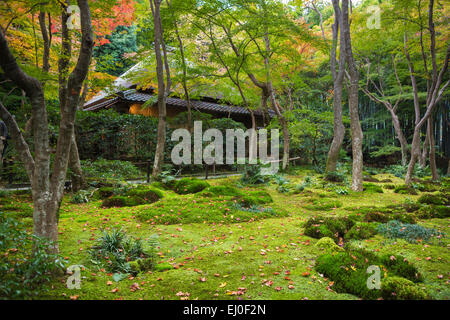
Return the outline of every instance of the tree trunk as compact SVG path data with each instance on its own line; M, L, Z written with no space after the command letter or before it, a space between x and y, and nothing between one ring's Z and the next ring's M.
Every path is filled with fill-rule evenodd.
M166 101L164 75L164 67L161 50L161 45L162 33L160 11L160 0L150 0L154 19L154 37L155 55L157 64L156 68L157 70L158 92L158 120L157 143L153 168L152 177L157 177L160 173L164 159L164 155L166 135Z
M331 55L330 59L331 71L333 79L333 86L334 90L333 97L333 113L334 117L333 124L333 139L328 154L326 168L327 173L336 171L337 164L340 152L345 135L345 128L343 124L342 113L342 103L343 85L345 66L344 40L342 24L342 14L337 0L333 0L333 5L335 13L335 22L333 26L333 41L331 49ZM336 70L337 46L337 41L340 33L340 45L341 49L340 53L338 70Z
M83 172L81 166L81 162L80 162L78 149L76 141L75 134L72 137L72 141L70 147L69 167L72 173L71 177L72 187L72 192L77 192L85 187L85 181Z
M435 142L434 137L433 120L434 122L433 115L429 115L431 116L428 119L428 126L427 130L428 132L430 149L429 152L429 157L430 167L432 174L432 180L434 181L438 181L439 179L439 175L437 170L436 161Z
M413 141L412 140L411 151L411 156L406 175L405 176L405 184L409 186L412 182L412 177L414 172L414 168L417 161L420 156L420 127L419 129L417 125L414 130Z
M393 124L396 135L401 147L401 162L403 166L407 165L408 149L408 144L406 139L401 128L400 122L394 110L390 109Z
M360 123L358 106L359 82L359 76L353 56L351 42L348 9L349 9L348 0L342 0L343 29L345 38L345 45L346 59L349 70L350 78L350 83L349 106L351 126L352 150L353 159L352 180L352 190L357 191L363 191L363 154L362 150L363 134Z
M427 127L425 140L422 148L422 152L419 158L419 165L423 168L427 167L426 166L430 144L429 135L429 130L428 125L429 127L429 123L427 120Z

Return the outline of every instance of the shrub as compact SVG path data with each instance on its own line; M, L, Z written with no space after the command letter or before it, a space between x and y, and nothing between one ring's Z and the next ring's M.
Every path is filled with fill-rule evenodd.
M321 249L322 249L327 252L337 252L344 251L344 249L336 244L332 238L328 237L322 237L316 244L316 246Z
M364 192L373 193L383 193L383 191L381 187L377 185L370 183L365 183L367 184L363 184L363 190Z
M131 197L123 196L114 196L103 200L101 207L105 208L120 207L130 207L145 204L145 200L139 197L135 196Z
M76 204L88 203L89 201L90 192L86 190L81 190L79 191L73 195L70 201L71 203Z
M406 224L396 220L392 220L386 224L379 225L377 229L378 232L388 238L394 239L397 238L401 238L413 243L420 239L421 240L428 240L433 237L443 237L444 234L434 229L432 229L413 224Z
M427 293L421 288L415 284L411 281L400 277L388 277L381 282L381 295L383 299L388 300L421 300L428 299Z
M174 191L179 194L188 194L197 193L209 187L211 185L205 181L194 178L184 178L175 182L174 187Z
M116 180L135 179L140 177L141 173L138 168L131 163L126 161L114 160L108 160L100 158L95 161L86 160L82 161L82 168L85 175L90 178L112 179Z
M354 223L353 221L346 217L312 217L305 223L304 227L305 229L304 234L311 237L319 239L324 237L328 237L334 239L332 240L338 241L340 237L343 238L346 233L353 227Z
M63 259L58 255L49 253L49 248L52 244L45 240L29 234L23 229L23 224L1 213L0 218L0 257L0 298L13 299L19 299L30 298L38 295L44 291L44 285L52 280L55 273L62 273L65 268Z
M156 241L153 237L149 242L150 250L144 251L143 246L143 242L128 236L121 230L112 229L110 233L103 231L100 237L96 239L96 241L93 246L88 250L91 257L91 261L99 267L103 267L110 272L121 273L133 273L137 271L130 266L130 262L140 259L145 259L145 265L151 268L154 264L155 258L154 250ZM132 265L138 264L139 266L143 265L143 261L140 261Z
M444 205L448 204L448 199L442 196L444 195L441 194L422 194L417 201L418 203L432 205Z
M263 184L267 183L270 178L267 176L261 174L261 167L258 163L253 165L247 165L245 166L245 170L242 176L241 181L243 183L248 185L252 185Z
M357 240L361 240L370 238L376 234L376 224L372 223L356 223L345 235L345 239L348 240L352 239Z

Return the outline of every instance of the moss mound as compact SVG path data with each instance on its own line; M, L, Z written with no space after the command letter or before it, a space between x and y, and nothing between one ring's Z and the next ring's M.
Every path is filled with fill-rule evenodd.
M381 295L383 299L388 300L423 300L428 299L428 295L422 288L415 284L411 281L400 277L388 277L381 282Z
M127 196L134 197L138 197L144 200L145 203L152 203L157 201L163 198L163 192L160 190L155 188L139 186L139 187L129 190L126 194Z
M345 235L345 240L352 240L350 239L359 240L368 239L375 235L377 233L376 228L377 230L377 224L375 223L366 223L362 222L364 223L356 223Z
M328 253L339 252L344 251L344 249L336 244L332 238L328 237L324 237L320 239L316 244L317 247L327 252Z
M194 178L184 178L175 182L174 185L173 190L177 193L182 195L187 194L191 194L200 192L209 187L211 186L205 181Z
M334 289L338 292L344 292L352 294L365 299L379 299L382 295L380 290L370 290L367 285L368 275L367 271L370 266L378 266L382 271L380 278L387 276L393 276L402 277L406 280L414 284L413 281L417 282L422 281L421 276L417 277L419 273L415 267L406 261L403 257L388 255L391 262L389 265L385 265L385 257L381 258L370 252L364 250L354 249L350 249L345 252L330 254L326 254L319 257L316 262L316 270L328 277L335 282ZM408 279L412 269L415 275L413 279Z
M111 197L103 200L101 207L105 208L120 207L130 207L145 204L145 200L139 197L135 196L131 197L123 196L113 196Z
M432 194L429 193L421 195L417 201L418 203L432 205L445 205L449 204L450 200L441 193L436 194Z
M450 217L450 208L449 206L437 205L427 205L422 207L416 212L416 216L420 219L424 219L441 218L441 219Z
M371 183L367 183L363 184L363 191L369 193L383 193L383 189L379 186Z
M237 188L233 186L229 186L222 185L218 186L211 186L205 189L196 195L207 197L231 196L241 196L243 193Z
M394 193L403 194L416 195L418 194L416 190L412 187L404 185L399 185L401 186L396 186L394 190Z
M336 243L340 238L344 238L345 234L353 227L354 223L352 220L346 217L312 217L306 222L304 227L305 229L304 234L314 238L321 239L319 238L327 237L332 238Z

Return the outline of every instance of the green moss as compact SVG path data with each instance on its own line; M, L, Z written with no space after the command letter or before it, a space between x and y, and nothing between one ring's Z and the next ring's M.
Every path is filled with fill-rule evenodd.
M207 188L201 192L196 195L200 196L207 197L230 196L241 196L242 192L237 188L233 186L220 185L218 186L211 186Z
M368 239L375 235L377 233L376 231L376 227L377 227L375 223L356 223L345 235L345 240L349 240L353 239L358 240Z
M115 193L114 188L112 187L102 187L95 191L95 192L93 196L96 199L100 199L102 200L110 197L114 195Z
M126 196L113 196L102 201L101 207L105 208L120 207L130 207L144 204L145 200L139 197L135 196L128 197Z
M342 207L342 202L337 200L324 198L322 199L315 199L311 200L312 204L304 206L308 209L316 211L321 211L333 209Z
M394 190L394 193L403 194L416 195L418 194L416 190L414 188L404 185L399 185L401 186L396 186Z
M418 202L418 203L432 205L444 205L448 204L449 200L445 198L442 194L438 193L440 194L424 194L419 197Z
M131 273L135 275L139 274L139 273L148 271L153 269L156 267L154 263L153 258L147 258L143 259L139 259L132 261L129 262L129 265Z
M427 205L422 207L418 210L416 214L418 218L423 219L441 218L441 219L450 217L450 208L449 206L437 205Z
M381 296L386 300L421 300L428 299L427 293L421 288L419 286L408 280L400 277L388 277L381 282Z
M340 236L343 238L346 233L354 226L354 222L347 217L312 217L306 222L304 227L305 229L304 234L309 236L315 238L319 239L325 237L329 237L338 242Z
M344 251L344 249L336 244L332 238L328 237L324 237L320 239L316 244L317 247L329 253L336 252Z
M163 198L163 193L161 190L154 188L142 186L129 190L126 194L127 196L134 197L138 197L144 200L144 203L152 203L157 201Z
M173 189L176 193L181 194L188 194L197 193L209 187L211 185L205 181L194 178L184 178L175 182Z
M383 193L383 191L381 187L377 185L370 183L366 183L364 184L363 185L363 191L369 193Z

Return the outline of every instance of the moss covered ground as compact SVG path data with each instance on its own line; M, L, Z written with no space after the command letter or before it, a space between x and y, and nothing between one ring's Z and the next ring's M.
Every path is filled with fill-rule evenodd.
M68 260L68 265L83 265L81 289L72 291L66 287L67 275L56 278L48 287L48 291L41 295L42 299L282 299L359 299L357 295L334 291L334 281L316 271L316 260L325 253L323 248L315 245L319 240L304 234L304 225L309 218L319 215L330 217L342 217L363 215L370 208L385 208L389 206L416 203L422 192L415 195L395 193L389 185L401 185L403 180L387 174L373 175L380 181L388 179L389 183L374 183L384 191L356 193L341 190L346 186L326 182L311 171L300 169L286 177L294 190L296 185L310 181L302 191L288 192L278 192L279 186L273 182L266 185L250 187L239 185L239 177L208 181L213 186L237 186L232 190L221 187L194 194L181 195L169 190L163 190L164 197L157 202L133 207L101 208L101 200L80 204L70 203L70 194L65 198L61 208L59 230L59 244L61 255ZM428 241L409 242L403 239L387 239L378 233L367 239L350 240L352 247L363 248L375 254L401 255L414 265L423 276L422 286L431 299L450 299L450 257L448 237L434 238ZM148 271L116 282L111 274L91 262L88 251L102 230L122 229L129 235L144 241L157 238L157 262L172 265L171 269L162 271ZM10 195L0 203L0 211L7 212L24 221L31 231L31 218L29 210L23 214L10 210L13 205L26 206L30 199L25 196ZM450 219L446 218L417 219L418 225L435 229L450 235ZM266 191L274 201L268 203L267 199L246 210L238 203L242 197L259 197L257 192Z

